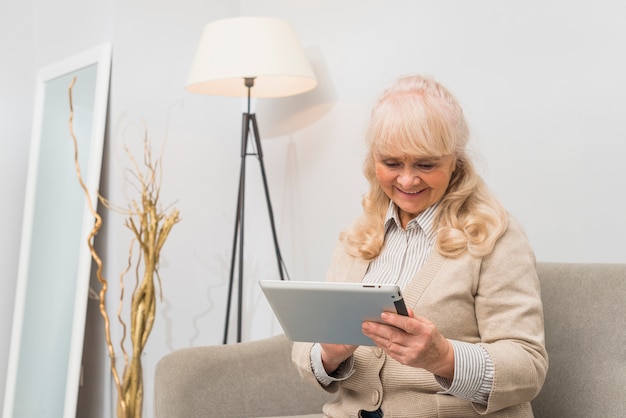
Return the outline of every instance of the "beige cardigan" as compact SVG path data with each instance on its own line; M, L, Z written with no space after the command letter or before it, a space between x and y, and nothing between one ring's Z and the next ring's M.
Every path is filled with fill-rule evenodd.
M341 382L335 382L324 390L338 393L337 398L323 407L325 415L333 418L356 417L360 409L374 410L380 407L387 418L446 417L465 417L485 415L491 417L533 417L530 402L539 392L546 376L548 360L544 342L543 313L534 255L526 237L518 223L511 219L509 227L489 256L476 258L467 254L455 259L445 257L434 251L403 293L406 304L414 310L415 314L431 320L446 338L480 344L488 351L494 363L493 387L486 407L453 396L436 394L442 390L431 373L424 370L401 365L375 347L359 347L355 353L354 375ZM342 242L338 243L326 280L361 282L369 262L348 255ZM310 358L311 343L294 343L293 359L304 378L321 387L312 372Z

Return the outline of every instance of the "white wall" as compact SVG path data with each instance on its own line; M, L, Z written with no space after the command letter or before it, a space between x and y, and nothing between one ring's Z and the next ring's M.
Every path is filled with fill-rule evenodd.
M623 238L626 234L626 163L626 125L622 122L626 99L626 5L617 0L591 2L556 0L516 3L493 0L472 1L356 0L180 1L29 1L2 5L0 45L4 56L14 58L0 66L0 112L3 130L0 168L2 172L0 217L5 225L0 236L1 258L0 377L5 374L16 271L35 71L41 66L108 39L114 43L110 109L101 192L115 203L124 205L132 194L123 177L128 162L122 150L123 142L139 153L144 123L158 148L165 136L163 204L175 202L183 217L165 244L161 272L165 295L145 357L147 405L146 416L151 416L151 397L154 363L167 352L190 345L221 344L238 174L241 100L193 95L182 90L202 28L211 20L238 15L269 15L291 21L322 80L316 92L291 98L259 100L256 104L281 248L291 277L300 280L322 279L337 233L358 213L365 184L361 175L361 137L373 100L399 75L412 72L431 73L447 85L464 105L475 135L475 148L489 184L525 226L540 261L626 262ZM256 287L256 280L277 275L255 161L250 159L248 173L246 260L245 339L255 339L280 332ZM99 316L90 302L85 378L88 389L80 393L83 416L95 417L105 409L106 358L99 342ZM112 283L124 268L129 237L121 215L107 212L99 243ZM111 290L110 310L115 311L115 284ZM275 121L289 119L287 129ZM68 28L77 24L83 36Z
M34 78L32 51L33 40L30 1L15 2L10 8L4 3L0 3L0 51L4 56L0 70L0 147L0 193L2 204L0 204L0 219L4 220L0 227L0 391L2 400L4 394L12 319L19 250L26 170L30 129Z

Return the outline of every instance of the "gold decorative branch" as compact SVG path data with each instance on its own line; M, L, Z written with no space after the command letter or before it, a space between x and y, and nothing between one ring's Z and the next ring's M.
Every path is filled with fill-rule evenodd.
M108 289L108 283L106 279L103 275L103 264L94 247L94 239L102 225L102 219L95 209L91 199L89 191L83 180L78 159L78 142L73 127L73 118L74 114L73 107L72 90L78 78L74 77L71 82L69 88L69 101L70 107L69 124L69 128L74 147L74 162L78 180L86 196L90 212L95 219L94 226L88 236L87 243L89 247L91 255L97 266L96 276L101 286L99 294L99 310L103 318L106 344L111 362L111 369L117 393L122 393L121 383L117 370L115 362L115 353L111 339L110 326L110 321L106 310L105 301L105 296ZM126 410L125 405L121 405L122 410Z
M146 133L144 140L144 152L143 171L128 149L126 151L133 165L133 169L129 171L136 181L135 185L141 196L140 202L132 200L129 206L125 226L132 232L140 250L139 260L143 262L143 276L137 283L134 289L131 302L130 335L133 350L131 358L124 372L123 385L124 395L127 405L136 405L136 408L141 408L141 404L132 400L142 399L143 393L141 357L154 323L156 310L156 295L155 278L161 285L159 270L160 253L171 230L176 223L180 221L178 209L172 209L168 215L158 208L160 188L161 170L160 159L154 160L152 156L149 139ZM135 409L129 416L136 417L140 416Z
M93 206L89 191L82 178L78 157L78 143L73 128L73 111L72 90L76 82L75 76L69 85L69 100L70 106L69 127L74 146L74 161L77 177L89 203L89 208L96 221L88 237L88 244L92 257L97 265L97 278L101 286L99 294L99 308L104 321L104 328L106 343L111 363L111 369L117 394L117 418L140 418L142 414L143 396L143 377L141 357L154 324L156 311L156 298L155 279L158 281L161 299L162 292L159 268L160 253L173 226L180 221L179 211L173 208L168 215L160 209L159 204L161 173L161 158L153 159L147 132L144 137L144 151L143 170L127 147L124 148L134 167L129 172L134 179L131 183L137 190L141 197L139 202L133 199L126 210L115 209L98 193L98 200L107 208L123 212L127 215L125 226L133 233L128 254L128 264L125 270L120 276L120 298L117 316L123 331L120 344L124 359L123 379L120 379L117 369L115 350L111 339L110 322L105 306L108 283L102 272L103 264L94 247L94 239L102 225L102 219ZM133 263L133 249L136 242L140 250L137 258L135 271L136 281L131 300L130 313L130 336L132 351L130 358L124 347L127 329L122 313L125 287L124 276L131 270ZM143 262L143 274L140 281L141 271L140 266Z

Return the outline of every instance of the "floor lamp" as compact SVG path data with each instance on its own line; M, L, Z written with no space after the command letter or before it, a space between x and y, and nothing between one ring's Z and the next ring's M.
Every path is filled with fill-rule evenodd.
M246 162L248 156L256 156L259 162L280 278L284 279L283 271L284 267L276 233L256 116L251 110L251 98L275 98L299 94L314 89L317 83L315 75L290 24L280 19L263 17L243 17L219 20L208 24L204 29L185 88L191 92L211 95L247 97L247 112L243 113L241 145L241 162L234 235L229 277L229 286L223 344L228 342L230 312L236 269L238 274L237 281L237 342L241 342L244 265L244 225ZM249 152L250 144L255 151ZM251 143L251 134L254 138Z

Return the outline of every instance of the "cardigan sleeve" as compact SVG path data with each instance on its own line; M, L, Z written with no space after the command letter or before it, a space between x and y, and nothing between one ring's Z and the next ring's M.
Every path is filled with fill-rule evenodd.
M474 404L475 410L483 415L506 407L531 401L540 391L546 376L548 364L548 357L545 348L543 313L539 282L536 271L534 254L523 231L514 219L511 219L509 228L497 243L493 252L482 260L475 302L475 310L481 338L481 344L488 352L494 362L494 374L492 390L486 407Z
M314 343L294 342L292 349L292 360L304 380L328 392L333 393L339 389L339 382L337 381L326 382L326 384L319 381L313 369L312 365L311 352Z

